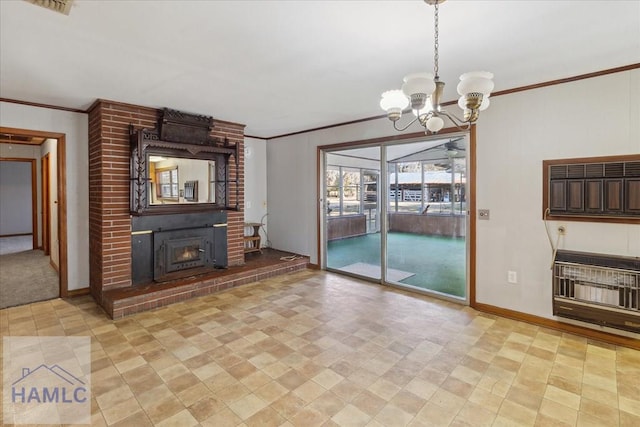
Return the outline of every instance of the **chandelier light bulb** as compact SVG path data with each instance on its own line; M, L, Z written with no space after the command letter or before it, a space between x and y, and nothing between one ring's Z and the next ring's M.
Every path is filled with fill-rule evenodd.
M431 132L435 133L441 130L444 126L444 120L438 116L433 116L427 120L426 125L427 129Z
M409 106L409 100L404 94L401 90L390 90L383 93L381 99L380 103L380 107L387 112L391 109L398 110L402 111Z
M494 84L492 80L493 74L489 72L480 71L466 73L460 76L460 81L457 87L457 90L460 95L465 95L471 93L481 93L485 96L488 96L494 88Z
M413 73L404 77L404 83L402 87L403 92L409 99L412 95L419 94L424 94L425 97L431 95L435 89L434 76L430 73L423 72L425 73Z

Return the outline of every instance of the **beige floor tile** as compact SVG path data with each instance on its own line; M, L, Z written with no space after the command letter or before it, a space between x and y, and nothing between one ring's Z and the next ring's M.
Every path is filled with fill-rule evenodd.
M210 417L214 414L226 408L226 405L222 401L218 399L213 396L209 396L205 395L205 396L188 406L188 410L196 420L200 422Z
M105 410L110 408L124 401L128 400L135 399L133 394L130 389L128 385L123 385L113 389L100 395L96 396L96 400L101 410Z
M298 426L307 426L311 427L316 426L322 426L325 422L329 421L329 417L325 414L315 409L308 407L301 410L293 416L290 420L293 425Z
M632 414L627 412L621 409L620 414L620 426L623 427L637 427L640 423L640 415Z
M410 425L415 426L449 426L459 412L461 408L447 407L449 408L442 407L431 402L428 402L416 416Z
M448 410L455 414L463 407L466 402L466 400L448 391L443 389L439 389L434 394L429 401L429 402Z
M577 421L578 411L553 401L547 399L543 399L539 412L539 413L557 421L570 425L575 425Z
M621 411L624 411L633 416L640 417L640 394L630 398L623 396L619 396L619 407Z
M499 417L509 420L513 423L516 423L520 425L534 425L537 416L537 412L519 404L506 399L505 399L502 404L498 413Z
M369 422L371 420L371 416L363 412L359 409L351 404L347 404L347 405L330 419L339 425L344 426L356 427L361 426L366 426Z
M142 409L138 403L135 399L127 399L110 407L101 411L106 422L110 425L122 420L132 414L138 412Z
M401 387L398 386L385 379L380 378L370 386L366 389L375 394L385 400L388 401L400 391Z
M349 402L362 392L365 388L358 384L347 379L345 379L331 388L330 392L331 391L339 397L346 402Z
M454 426L456 422L460 425L477 426L491 426L497 414L497 413L479 404L468 401L460 410L454 420Z
M244 421L266 407L268 404L264 401L254 394L249 394L249 395L228 404L229 408L240 418Z
M505 399L523 406L529 409L534 411L538 411L543 398L543 393L535 393L528 389L517 386L512 386L509 391L505 397Z
M469 397L468 401L474 403L483 407L492 412L496 413L498 412L504 398L484 389L477 387L472 393Z
M351 404L358 408L363 412L373 417L387 404L387 400L383 399L375 394L367 390L364 390L359 394L351 400Z
M619 420L619 411L617 407L609 406L599 401L588 399L583 397L581 398L580 411L582 413L594 416L594 417L602 419L605 422L613 423L617 424Z
M247 427L277 427L283 425L286 421L286 419L273 409L269 407L265 407L265 408L259 411L244 421Z
M385 426L406 426L414 419L414 415L406 412L400 408L392 404L387 404L379 411L375 417L375 419Z
M330 389L339 383L345 378L331 369L325 369L313 377L313 381L326 389Z
M299 397L306 402L309 403L327 391L327 390L313 381L309 380L297 388L293 390L293 393Z
M292 393L287 393L270 404L270 407L277 411L281 415L285 418L290 419L306 406L305 402L301 399Z
M184 405L176 397L172 396L172 397L155 402L149 406L144 408L146 413L154 424L156 424L176 414L184 409Z
M200 423L204 427L232 427L239 426L242 421L231 409L225 408Z
M199 424L195 418L185 409L162 421L157 424L158 427L185 427L198 426Z
M149 427L153 425L147 415L143 411L139 411L132 414L126 414L127 416L120 421L110 425L110 427L128 427L132 426L141 427ZM92 426L96 425L92 419Z

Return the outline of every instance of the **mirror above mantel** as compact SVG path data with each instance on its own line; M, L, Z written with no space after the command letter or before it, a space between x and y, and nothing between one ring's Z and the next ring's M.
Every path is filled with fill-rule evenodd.
M214 119L165 109L157 129L136 128L130 126L131 155L130 159L131 171L130 209L132 215L148 215L238 209L237 202L232 205L230 199L238 200L238 196L231 198L230 191L233 186L238 193L238 146L229 144L227 140L220 140L209 136ZM230 167L231 157L235 162L235 168Z

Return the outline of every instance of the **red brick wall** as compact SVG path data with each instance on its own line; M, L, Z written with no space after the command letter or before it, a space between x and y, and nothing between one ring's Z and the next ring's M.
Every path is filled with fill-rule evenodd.
M89 228L90 250L90 287L93 297L101 304L103 291L131 286L131 223L129 201L130 182L129 177L129 125L132 124L136 127L155 128L161 111L157 109L103 100L97 100L89 110ZM223 139L227 137L231 144L240 144L238 212L228 211L228 265L240 265L244 263L243 241L244 205L244 125L215 121L212 136ZM236 205L236 190L234 182L230 190L231 207ZM231 177L235 176L235 164L231 164Z

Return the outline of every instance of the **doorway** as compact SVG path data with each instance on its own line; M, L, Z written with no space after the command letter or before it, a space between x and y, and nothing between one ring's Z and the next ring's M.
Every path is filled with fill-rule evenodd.
M40 194L39 200L40 204L39 208L36 212L37 223L35 230L40 229L40 238L34 247L38 247L43 250L48 249L47 265L57 269L57 285L56 296L68 297L67 251L66 206L66 139L65 134L60 133L5 127L0 127L0 144L6 148L2 153L13 152L22 152L24 157L32 157L40 167L40 179L34 176L34 181L38 183ZM42 148L49 143L51 148ZM50 191L41 191L45 188ZM43 169L47 175L42 174Z
M471 194L469 183L469 134L453 134L435 138L377 143L369 146L321 147L324 174L322 221L323 228L322 263L326 269L465 303L470 301L470 275L469 200Z

